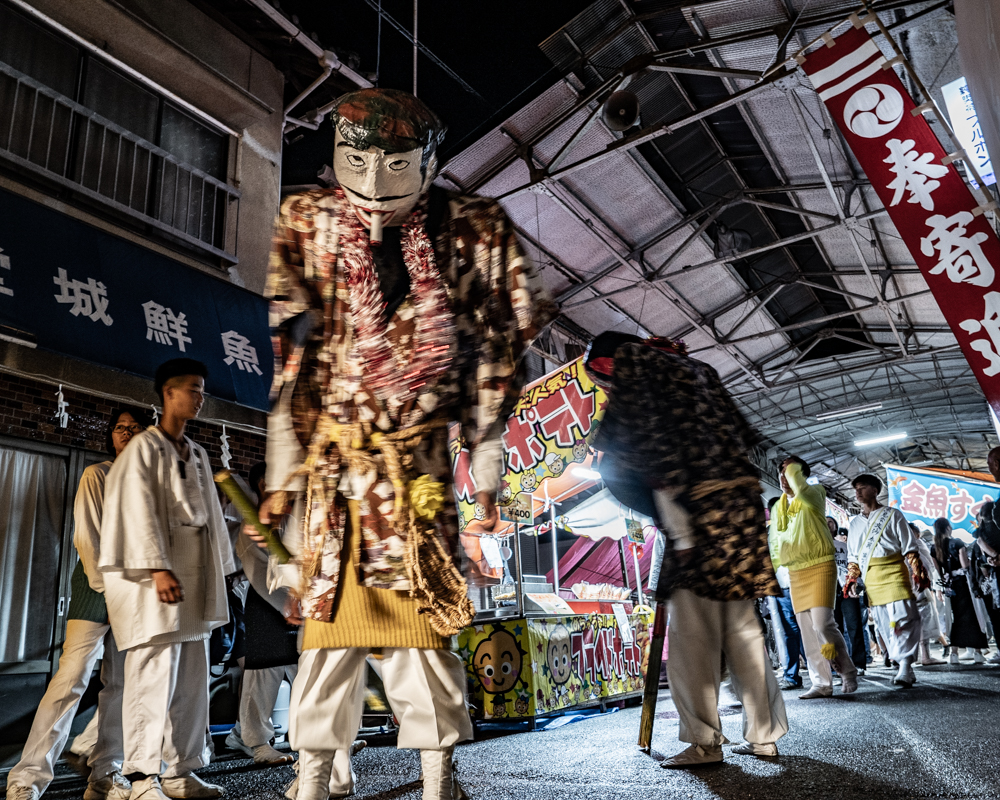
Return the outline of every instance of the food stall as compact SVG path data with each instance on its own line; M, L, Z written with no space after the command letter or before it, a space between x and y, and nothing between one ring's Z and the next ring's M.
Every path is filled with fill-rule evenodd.
M471 565L472 596L478 612L473 625L458 634L458 651L466 666L473 717L478 721L527 720L577 707L600 706L642 694L653 612L641 602L656 533L650 521L621 508L600 485L599 456L589 447L606 405L606 395L585 376L582 357L527 386L506 425L503 440L506 467L497 500L504 522L490 533L481 529L485 510L476 506L468 453L457 440L452 443L463 547ZM526 561L551 565L545 574L530 574L521 569ZM559 553L569 533L574 538L566 552ZM551 548L539 548L542 536L549 537Z

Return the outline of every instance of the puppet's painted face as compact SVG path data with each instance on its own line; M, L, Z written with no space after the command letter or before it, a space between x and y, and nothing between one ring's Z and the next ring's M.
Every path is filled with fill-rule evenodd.
M553 684L562 685L568 681L572 674L572 659L570 651L570 638L568 629L560 625L555 628L550 636L547 648L547 661L551 674Z
M334 173L362 224L371 229L373 213L380 216L382 227L402 224L419 199L425 187L424 173L421 169L422 149L418 148L407 152L387 153L375 147L359 150L349 143L337 129L333 158ZM429 165L426 174L433 174Z
M493 694L499 694L509 691L518 681L522 664L522 657L515 638L507 631L501 630L495 632L478 644L473 656L473 663L476 674L486 692Z

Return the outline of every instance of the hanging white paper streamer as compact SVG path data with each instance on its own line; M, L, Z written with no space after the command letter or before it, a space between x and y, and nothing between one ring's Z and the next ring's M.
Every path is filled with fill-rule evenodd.
M68 407L68 403L64 400L63 389L62 385L60 383L58 391L56 394L57 400L57 411L56 418L59 423L59 427L64 428L68 427L69 416L66 410Z
M222 425L222 433L220 437L222 446L221 459L221 463L226 470L230 469L231 452L228 443L228 438L225 425Z
M159 414L155 406L151 404L153 422L153 426L158 425L159 421Z

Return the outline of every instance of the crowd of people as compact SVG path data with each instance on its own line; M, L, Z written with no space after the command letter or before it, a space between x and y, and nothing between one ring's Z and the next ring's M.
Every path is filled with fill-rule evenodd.
M820 515L824 513L825 489L808 483L809 467L793 455L781 465L782 495L771 500L770 537L773 561L783 588L777 606L779 614L772 622L777 635L783 637L781 689L801 689L800 662L819 661L818 668L809 667L812 686L799 697L809 699L833 695L832 675L836 673L845 693L856 691L856 678L881 659L881 666L897 670L891 682L909 688L917 679L913 666L958 665L962 656L975 663L1000 663L1000 640L997 653L987 660L988 639L1000 631L996 563L1000 530L993 521L994 503L988 502L980 508L972 546L953 536L948 518L935 519L932 531L908 522L899 510L885 507L879 500L884 485L876 475L860 474L851 481L861 511L844 530L833 517L826 517L826 527L820 525ZM825 627L822 635L812 634L794 602L797 585L800 598L806 592L796 571L831 562L836 564L836 580L829 566L822 591ZM1000 451L999 447L989 454L988 465L995 479L1000 481ZM782 515L782 507L811 514L811 524ZM930 646L941 644L943 658L933 657ZM833 666L831 675L823 670L827 662ZM833 625L825 618L832 613Z
M205 364L184 357L161 364L154 382L163 410L155 426L138 408L121 408L108 421L108 460L86 469L75 500L75 543L80 556L60 667L38 708L20 763L8 775L7 800L37 800L48 787L94 665L103 652L96 730L85 800L154 800L220 797L224 791L194 774L209 762L209 642L213 631L241 615L245 638L239 722L226 739L229 746L269 765L293 760L273 746L272 712L282 680L290 680L289 741L298 756L290 800L324 800L351 795L368 660L376 655L384 690L398 724L398 747L420 750L424 800L464 798L452 760L455 745L472 737L464 665L451 647L452 637L473 621L473 607L456 558L458 522L448 444L452 422L468 446L485 531L498 519L494 500L503 464L501 436L522 384L521 358L554 311L503 212L491 201L451 194L432 186L443 125L412 94L369 88L342 97L336 108L334 170L340 187L290 196L282 204L267 283L276 362L265 464L252 468L247 486L264 524L274 526L292 559L275 558L256 529L223 512L207 452L185 433L204 403ZM962 649L983 661L988 624L1000 622L996 569L1000 539L991 503L982 508L979 542L967 549L940 519L928 545L896 509L880 504L881 480L865 473L852 481L862 511L844 532L825 516L825 490L809 481L810 466L795 455L780 464L781 495L766 522L758 473L746 454L752 435L714 371L668 340L605 333L589 349L585 368L611 398L601 428L602 476L621 502L656 519L665 536L653 594L670 607L668 674L686 748L662 764L684 769L723 760L723 736L717 705L723 659L743 705L745 742L732 750L740 756L775 757L788 725L781 689L804 686L799 661L804 658L811 685L800 696L808 700L855 692L872 656L883 651L901 687L915 683L914 664L932 664L928 641L945 635L953 663ZM787 655L780 684L768 662L753 600L774 595Z

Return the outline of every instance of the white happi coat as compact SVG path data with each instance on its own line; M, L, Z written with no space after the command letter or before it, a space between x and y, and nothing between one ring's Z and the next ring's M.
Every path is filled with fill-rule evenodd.
M231 545L214 486L208 457L204 449L187 438L190 453L183 475L177 450L157 428L151 428L136 436L115 462L108 475L101 532L100 570L103 574L109 617L120 650L146 644L206 639L212 629L228 622L225 576L235 571ZM160 602L150 570L171 570L184 587L185 600L173 605Z
M877 530L883 522L882 515L889 514L890 519L871 555L875 558L890 556L896 554L905 555L918 550L916 538L903 514L895 508L879 507L867 518L861 513L850 520L848 538L848 562L860 565L864 555L862 551L870 524ZM865 576L861 575L861 580L864 581Z
M104 501L104 494L107 476L114 462L108 460L88 467L84 470L74 502L74 544L84 569L90 588L102 594L104 590L103 577L98 566L100 550L100 532Z

